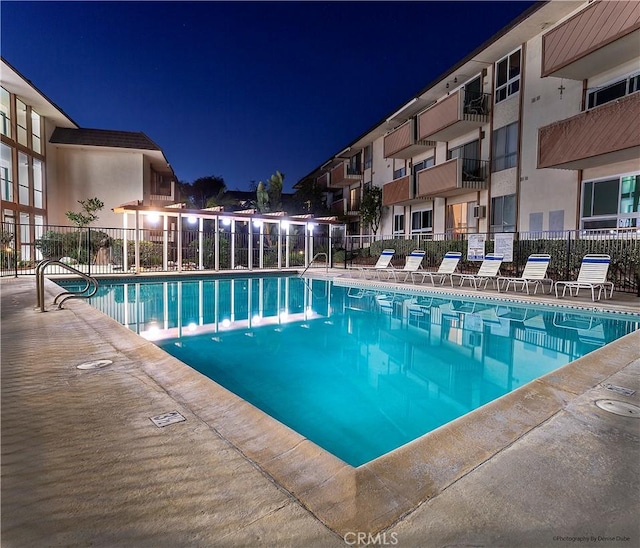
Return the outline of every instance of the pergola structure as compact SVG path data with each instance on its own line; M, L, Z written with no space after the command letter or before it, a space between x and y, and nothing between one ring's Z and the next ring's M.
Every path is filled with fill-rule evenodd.
M283 213L259 213L252 209L225 213L222 208L188 209L183 203L163 207L142 205L136 201L116 207L112 211L123 214L123 227L126 233L133 232L134 262L133 269L137 274L140 270L140 242L149 241L151 233L155 243L163 242L163 270L169 270L169 255L170 243L178 251L173 265L179 271L185 269L183 251L186 240L193 246L196 240L198 262L189 266L204 270L203 255L205 233L213 236L214 270L220 270L221 238L227 237L230 245L230 268L264 269L265 247L277 250L277 264L269 267L280 269L298 266L290 264L291 248L294 234L297 242L304 241L304 268L308 267L314 259L314 239L321 237L327 239L326 260L328 264L332 263L331 253L337 238L343 238L346 226L334 217L315 218L311 215L298 215L288 216ZM236 265L236 236L240 231L247 236L247 265ZM129 271L128 256L129 238L124 238L124 270ZM253 256L257 250L257 261Z

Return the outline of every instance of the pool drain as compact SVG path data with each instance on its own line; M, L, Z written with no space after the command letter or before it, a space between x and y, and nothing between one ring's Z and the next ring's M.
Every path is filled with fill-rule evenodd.
M176 411L168 412L154 417L150 417L150 419L156 426L160 428L173 424L180 422L186 421L186 418Z
M634 395L636 391L632 389L616 385L610 384L605 384L604 387L608 390L627 396L632 396Z
M635 418L640 418L640 407L630 403L614 400L597 400L595 403L599 408L611 413L622 416L625 416Z
M93 361L85 362L77 366L77 369L84 370L99 369L110 365L114 362L110 360L95 360Z

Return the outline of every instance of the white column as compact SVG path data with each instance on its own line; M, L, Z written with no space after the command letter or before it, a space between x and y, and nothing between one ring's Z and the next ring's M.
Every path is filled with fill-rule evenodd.
M123 241L123 271L127 273L129 269L128 258L128 215L125 211L123 214L123 230L124 234Z
M199 224L198 245L199 253L198 270L204 270L203 259L203 236L204 224L204 220L201 216L199 219Z
M140 215L138 210L136 210L135 215L135 225L134 248L135 272L137 275L140 271L140 264L139 235Z
M277 225L278 229L277 250L278 258L277 263L277 267L279 271L282 267L282 232L283 228L282 225L282 221L279 221Z
M163 270L167 271L168 269L169 233L168 232L169 223L167 213L163 217Z
M215 219L214 245L214 268L217 272L219 270L220 248L220 236L219 238L220 230L220 218L216 216Z
M264 268L264 227L265 223L261 220L259 227L259 239L260 237L259 246L259 268L262 269Z
M177 222L178 226L177 237L177 267L178 271L182 271L182 223L182 214L178 212Z
M253 229L252 222L250 219L247 224L248 226L248 269L251 270L253 269Z
M230 263L231 269L235 269L235 228L236 222L234 218L231 222L230 247L230 254L231 252Z

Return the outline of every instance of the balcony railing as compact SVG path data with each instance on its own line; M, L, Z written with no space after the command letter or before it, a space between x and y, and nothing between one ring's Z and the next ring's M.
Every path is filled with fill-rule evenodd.
M599 1L591 4L547 33L543 36L542 69L542 77L551 76L581 80L589 78L637 57L640 38L640 3L633 1Z
M407 176L392 181L383 185L383 206L399 205L408 202L414 197L413 186L411 182L411 176Z
M482 190L487 188L488 166L488 161L464 158L456 158L418 172L417 179L416 198L446 197L464 193L475 190Z
M437 145L435 141L422 140L417 138L416 127L416 120L412 118L394 130L384 137L384 158L395 158L408 159L424 151L429 148L433 148Z
M459 137L488 123L491 100L491 95L489 94L460 89L441 101L433 105L418 116L418 139L427 139L444 142Z
M348 186L362 179L362 171L354 168L346 163L343 163L331 170L330 179L330 187L343 187Z
M640 130L638 124L640 117L640 91L592 109L562 121L540 128L539 133L538 168L583 169L621 161L637 159L640 155Z

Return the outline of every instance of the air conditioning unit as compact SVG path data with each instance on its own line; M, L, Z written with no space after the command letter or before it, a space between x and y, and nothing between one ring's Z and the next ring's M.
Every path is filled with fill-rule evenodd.
M473 207L473 217L477 219L486 217L486 206L482 205L476 205L474 206Z

